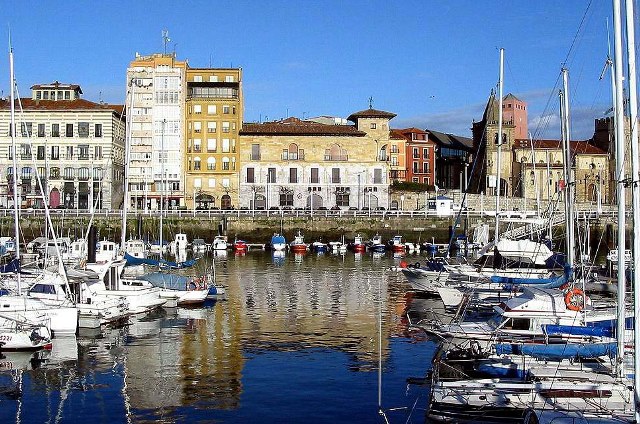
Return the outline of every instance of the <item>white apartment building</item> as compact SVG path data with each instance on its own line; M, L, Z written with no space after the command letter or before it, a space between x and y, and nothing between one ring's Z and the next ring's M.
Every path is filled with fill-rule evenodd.
M164 208L176 208L184 204L183 136L185 93L185 76L186 62L176 61L174 54L157 54L142 56L137 54L127 70L127 91L126 102L130 135L128 173L127 177L129 186L129 206L135 210L159 210L163 198Z
M18 175L18 188L22 207L42 207L43 197L37 178L42 182L45 202L53 208L89 209L93 206L99 209L120 209L123 198L123 178L125 125L122 105L110 105L81 99L82 90L79 85L56 83L33 85L31 98L22 98L15 106L16 113L15 152L12 148L10 106L10 99L0 99L0 207L13 206L13 176ZM14 172L13 158L15 153L18 165Z

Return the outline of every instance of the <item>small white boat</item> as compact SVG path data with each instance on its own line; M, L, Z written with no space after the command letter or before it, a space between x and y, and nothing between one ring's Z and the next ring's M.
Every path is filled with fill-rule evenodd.
M199 238L195 238L197 239L194 239L191 245L194 254L199 253L206 253L208 249L208 247L206 243L203 239Z
M212 249L216 251L225 250L225 252L228 248L227 236L220 235L216 236L215 235L212 245Z
M125 242L124 251L135 258L146 258L146 246L143 240L135 239L130 239Z
M186 251L188 243L187 236L186 234L182 233L177 233L174 240L171 244L171 251L174 255L179 252Z
M0 351L23 351L28 350L51 349L52 345L51 340L51 333L46 319L39 322L34 322L2 315L0 315Z

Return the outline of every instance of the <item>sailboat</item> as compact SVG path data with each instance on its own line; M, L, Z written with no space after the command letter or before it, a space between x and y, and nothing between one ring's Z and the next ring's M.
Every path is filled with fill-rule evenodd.
M13 210L15 237L15 266L9 274L5 274L3 283L11 294L2 296L0 312L5 319L2 329L23 338L26 327L15 323L26 324L39 327L43 321L47 321L47 327L51 334L76 334L78 323L78 311L69 300L60 305L47 305L39 300L28 297L23 291L23 284L38 279L53 278L55 274L44 271L33 271L27 279L20 265L20 243L19 210L20 206L18 192L17 179L14 175L13 182L13 198L14 206ZM11 126L11 148L17 152L15 139L16 127L15 110L17 85L15 80L14 71L13 50L10 46L9 53L11 87L10 92ZM62 278L66 278L65 270L60 257L59 245L55 244L58 256L59 274ZM50 219L48 207L44 201L46 221L53 233L53 226ZM13 169L18 170L17 155L13 155ZM39 182L40 178L36 171L36 177ZM40 190L42 195L42 186Z

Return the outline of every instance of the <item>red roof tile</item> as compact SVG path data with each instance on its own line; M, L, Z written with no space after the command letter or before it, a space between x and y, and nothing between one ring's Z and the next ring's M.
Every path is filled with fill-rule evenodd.
M389 112L373 109L372 108L354 113L347 118L349 121L356 122L360 118L386 118L390 119L395 118L396 114Z
M355 126L347 125L330 125L307 121L303 121L295 117L291 117L281 121L261 123L244 123L240 131L240 135L287 135L330 136L350 136L363 137L367 133L357 130Z
M515 148L520 148L531 149L531 143L533 143L533 149L551 149L558 150L562 149L562 140L540 140L516 139L513 146ZM580 154L608 154L604 151L586 141L570 141L570 149L573 154L579 153Z
M30 98L22 98L21 100L23 110L42 111L65 111L100 110L110 110L119 114L123 114L123 105L117 105L97 103L82 99L70 100L61 100L57 101L51 100L34 100ZM0 100L0 109L10 109L10 100ZM15 106L18 106L17 101Z

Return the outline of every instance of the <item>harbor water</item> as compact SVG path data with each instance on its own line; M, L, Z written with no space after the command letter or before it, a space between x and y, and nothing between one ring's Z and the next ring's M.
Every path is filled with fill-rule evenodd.
M389 253L380 255L346 253L342 255L308 253L304 255L282 254L261 251L239 256L231 254L214 257L218 282L226 286L227 300L212 301L201 309L161 309L147 316L132 318L128 325L89 333L81 332L76 338L55 338L52 352L6 353L0 357L0 422L91 422L95 423L144 422L258 422L262 423L299 422L368 423L385 422L378 409L380 389L382 408L390 422L424 422L428 387L406 383L409 377L426 377L436 344L408 326L407 311L423 300L412 297L402 275L390 269L400 261ZM203 268L213 260L207 255L197 262ZM422 258L416 256L406 259L414 263ZM377 375L382 363L381 386Z

